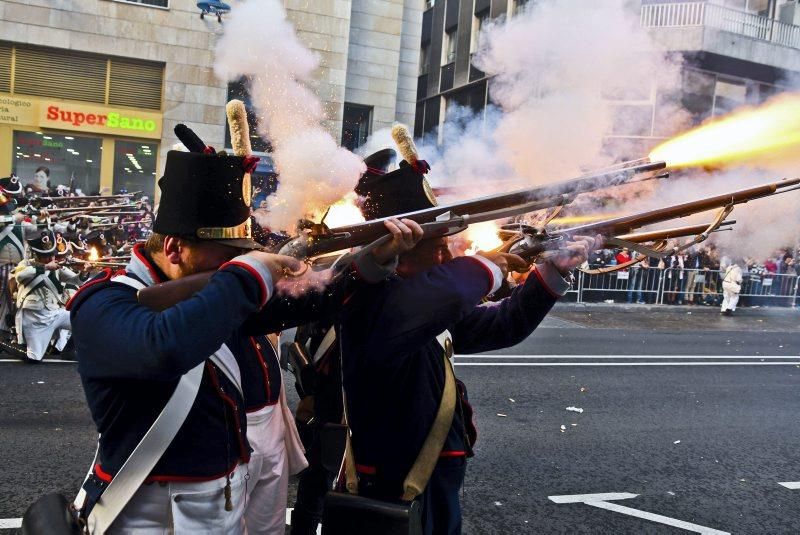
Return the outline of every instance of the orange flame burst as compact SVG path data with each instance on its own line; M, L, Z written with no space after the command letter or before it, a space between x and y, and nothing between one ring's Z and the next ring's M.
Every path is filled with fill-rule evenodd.
M326 224L329 228L334 228L362 222L365 220L361 212L355 202L357 197L355 193L351 192L344 196L342 199L331 205L322 222Z
M499 226L493 221L474 224L469 226L465 232L465 238L472 243L471 247L464 252L468 255L473 255L480 251L489 251L498 247L503 243L498 234Z
M92 247L90 251L89 256L88 258L90 262L95 262L99 260L99 255L98 250L94 247Z
M649 156L654 161L665 161L669 167L680 167L750 163L759 164L783 161L790 157L796 157L800 148L800 93L786 93L771 99L761 106L742 108L720 118L709 122L665 142L654 149Z

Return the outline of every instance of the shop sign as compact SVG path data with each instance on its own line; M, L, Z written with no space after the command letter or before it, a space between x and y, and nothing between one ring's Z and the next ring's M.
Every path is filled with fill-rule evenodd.
M36 122L38 107L36 101L5 95L0 95L0 123L16 125L32 125Z
M127 110L96 106L59 102L41 101L39 111L39 127L49 128L142 138L160 139L161 135L162 123L161 114L136 110Z

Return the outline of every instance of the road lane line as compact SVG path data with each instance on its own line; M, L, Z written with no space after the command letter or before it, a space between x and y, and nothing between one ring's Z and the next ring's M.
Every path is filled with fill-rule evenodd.
M77 361L75 360L48 359L45 359L40 363L44 364L55 363L77 363ZM27 362L20 359L0 359L0 363L12 363L27 364Z
M779 482L778 484L787 488L791 490L799 490L800 488L800 482Z
M598 501L617 500L635 498L639 496L638 494L626 493L599 493L595 494L560 495L548 496L548 499L556 503L562 504L569 503L582 503L588 501Z
M799 366L800 362L796 361L783 361L777 362L773 361L759 362L721 362L717 361L715 362L481 362L477 363L473 362L455 362L454 366L503 366L536 367L559 366L567 367L612 366L771 366L784 365Z
M650 521L675 527L704 535L730 535L730 533L649 512L611 503L614 500L619 500L635 498L638 494L624 493L605 493L603 494L563 495L547 497L552 501L560 504L579 503L639 518Z
M20 529L22 522L22 518L9 518L5 519L0 519L0 529Z
M790 356L774 355L770 356L762 355L724 356L705 355L707 356L695 355L459 355L457 354L453 356L457 359L495 359L499 360L506 359L536 360L545 359L644 359L648 360L665 359L747 359L755 360L764 359L796 359L800 360L800 356Z
M632 508L609 502L599 501L589 501L585 504L592 506L658 523L664 524L690 531L704 535L730 535L730 533L664 516Z

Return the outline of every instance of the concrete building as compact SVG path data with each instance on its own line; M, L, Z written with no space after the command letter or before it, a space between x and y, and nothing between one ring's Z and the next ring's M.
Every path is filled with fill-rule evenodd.
M210 146L226 147L225 102L238 91L213 76L213 49L223 27L213 15L202 18L193 0L0 0L0 175L16 172L25 183L40 166L49 167L51 185L72 183L87 193L142 190L155 193L155 180L162 172L166 153L176 141L172 128L180 121L194 129ZM330 133L353 149L374 129L390 126L395 120L413 123L423 0L284 0L287 11L303 42L320 55L322 64L313 83L326 108ZM254 140L256 148L269 149L263 141Z
M607 143L624 145L632 157L642 154L670 133L659 130L662 115L673 110L668 104L678 99L697 122L747 103L758 103L783 90L800 74L800 7L797 0L722 0L696 1L644 0L631 3L659 49L671 54L679 54L685 59L679 96L657 87L644 87L634 100L614 101L619 116L631 120L620 120L608 137ZM433 133L444 120L447 107L454 103L481 111L489 101L491 89L484 74L470 64L477 33L487 18L514 17L529 2L522 0L429 0L423 19L415 128L416 136ZM637 126L634 132L628 128L632 124Z

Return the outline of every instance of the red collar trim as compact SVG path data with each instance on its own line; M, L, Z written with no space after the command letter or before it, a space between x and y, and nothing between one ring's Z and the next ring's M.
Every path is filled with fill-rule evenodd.
M367 172L372 174L375 175L381 176L386 174L386 172L381 169L371 167L367 166Z
M152 278L155 283L159 283L164 282L158 274L156 270L152 264L147 258L144 254L142 250L145 244L142 243L138 243L133 247L132 251L136 258L140 260L144 265L147 269Z

